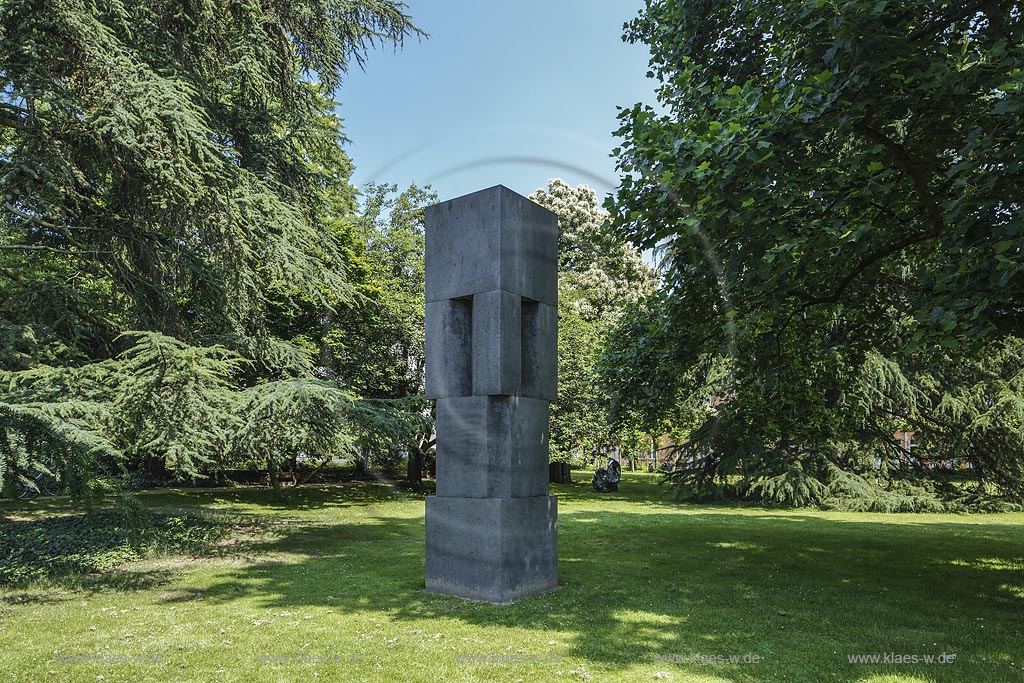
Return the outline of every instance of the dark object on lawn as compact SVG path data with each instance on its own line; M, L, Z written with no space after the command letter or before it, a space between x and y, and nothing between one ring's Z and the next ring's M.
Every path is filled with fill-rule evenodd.
M606 468L600 468L596 470L592 481L592 485L595 491L603 493L614 492L618 490L618 485L621 478L621 470L618 461L610 459Z

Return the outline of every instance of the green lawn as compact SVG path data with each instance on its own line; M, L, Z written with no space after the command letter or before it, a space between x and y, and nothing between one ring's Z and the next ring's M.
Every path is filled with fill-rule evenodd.
M851 514L676 504L657 487L655 475L626 473L620 494L600 496L585 483L552 488L560 499L560 588L509 606L491 606L423 593L423 500L377 483L298 489L288 505L270 504L268 492L254 489L173 490L141 495L152 509L167 512L198 510L257 522L243 525L213 556L143 561L95 576L25 589L0 590L0 670L3 681L539 681L862 681L866 683L942 681L1024 682L1024 514L977 516ZM849 655L957 655L946 664L850 664ZM54 514L62 504L50 502L0 504L0 515L12 519ZM758 663L728 662L732 655L762 660Z

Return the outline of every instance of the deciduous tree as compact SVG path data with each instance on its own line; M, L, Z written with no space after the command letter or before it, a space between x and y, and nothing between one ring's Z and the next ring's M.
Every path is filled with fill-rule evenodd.
M1019 122L1024 104L1024 18L1019 3L1004 1L953 3L936 0L905 2L673 2L653 0L626 29L626 39L650 46L661 110L638 104L621 112L623 144L616 152L623 183L609 206L616 229L640 248L659 247L665 255L666 296L651 302L650 323L636 321L624 327L608 364L610 381L621 389L623 406L654 416L671 409L683 396L716 394L723 403L690 440L691 468L679 476L694 491L720 490L736 472L742 475L741 494L809 504L823 499L834 472L868 471L851 465L850 449L884 457L891 466L882 484L922 461L892 448L892 421L874 422L854 407L864 401L874 359L885 358L922 382L932 381L935 398L964 391L960 371L1024 332L1024 256L1020 199L1024 194L1024 134ZM1020 448L1003 441L990 461L974 463L974 475L1019 462ZM896 409L897 399L874 394L874 408ZM708 369L725 362L728 376L711 382ZM922 431L941 432L938 418L915 423Z

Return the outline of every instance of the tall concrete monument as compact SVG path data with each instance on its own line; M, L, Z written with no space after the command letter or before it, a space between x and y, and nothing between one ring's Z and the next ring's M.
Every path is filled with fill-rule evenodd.
M437 469L436 495L426 499L426 589L432 592L503 604L557 587L557 501L548 492L549 407L557 392L557 216L501 185L428 207L425 214L426 318L426 397L436 399Z

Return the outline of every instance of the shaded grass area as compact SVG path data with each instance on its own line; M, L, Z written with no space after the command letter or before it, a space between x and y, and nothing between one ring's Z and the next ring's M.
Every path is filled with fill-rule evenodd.
M228 523L208 516L136 513L131 515L119 510L101 510L90 513L64 514L20 520L12 520L0 525L0 586L17 586L48 579L76 578L77 574L97 572L149 557L203 553L208 551L216 541L226 536L232 528Z
M490 606L423 592L423 500L380 483L299 489L282 505L260 490L163 491L143 496L149 506L162 513L229 514L255 520L205 558L137 562L85 582L0 591L0 667L14 680L84 680L265 681L605 680L744 681L961 681L998 682L1024 680L1024 514L976 516L855 514L676 504L651 475L626 473L619 493L601 496L586 483L552 488L560 500L560 589L507 606ZM851 664L849 655L907 655L957 655L943 664ZM5 506L0 515L53 514ZM729 662L736 656L756 655L760 663Z

